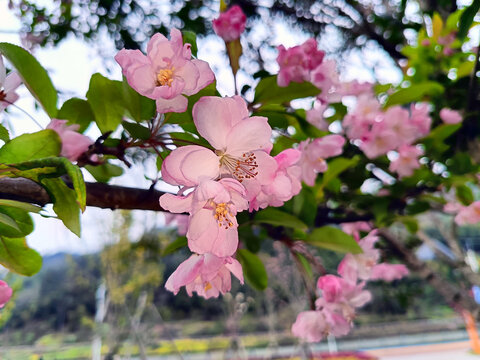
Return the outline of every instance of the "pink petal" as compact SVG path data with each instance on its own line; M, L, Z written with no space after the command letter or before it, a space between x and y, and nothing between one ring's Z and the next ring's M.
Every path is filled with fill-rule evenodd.
M196 93L207 86L215 81L215 76L208 63L205 61L197 59L192 59L191 62L192 63L196 66L198 70L200 75L197 81L197 87L193 90L192 94Z
M198 92L197 88L197 84L200 77L200 73L197 67L190 60L184 64L184 66L178 69L175 69L175 77L179 77L183 79L184 83L184 87L182 93L186 95L190 95L194 94Z
M162 175L162 179L166 182L173 185L194 186L198 184L186 179L186 178L181 170L180 165L186 156L191 153L197 151L203 151L205 148L195 145L189 145L187 146L179 147L170 153L165 159L162 165L161 173Z
M160 33L156 33L150 40L147 46L147 55L151 62L154 66L154 71L157 72L161 69L166 68L170 66L172 62L172 58L176 55L171 42L164 36Z
M261 184L269 184L274 180L278 166L276 160L265 152L260 150L253 152L256 158L256 161L258 165L258 173L254 179Z
M251 118L246 118L232 127L226 138L226 147L228 155L240 156L244 153L256 150L261 150L270 151L272 147L271 139L272 129L268 123L268 119L264 117L249 117Z
M8 93L14 90L20 86L22 82L22 80L19 74L15 71L16 72L10 72L8 76L6 77L4 85L4 90L7 94Z
M187 98L182 95L179 95L171 99L157 99L156 102L156 106L157 112L161 113L174 112L185 112L187 108L188 104L188 102Z
M219 162L219 158L209 149L200 147L200 149L196 151L188 153L181 162L180 165L181 170L187 180L195 184L199 184L201 177L212 179L218 178L220 169Z
M231 263L229 263L225 264L225 267L239 280L241 284L244 284L244 279L242 266L241 265L236 259L230 258Z
M146 64L141 66L137 67L126 75L129 85L139 93L143 95L152 99L156 99L154 92L156 88L156 82L155 84L156 75L151 65L150 64Z
M169 211L173 213L184 213L189 212L192 208L192 202L193 196L190 194L186 196L182 196L165 193L159 198L160 206L164 209Z
M177 294L181 287L186 285L194 281L199 274L204 261L204 257L194 254L192 256L180 264L176 270L171 275L168 279L164 287L175 294Z
M1 89L4 85L5 80L6 76L6 69L3 60L3 58L0 54L0 87Z
M213 253L212 250L214 239L218 238L219 228L217 221L213 218L212 210L208 209L201 209L192 215L190 219L188 232L187 233L188 244L191 251L201 254L208 253Z

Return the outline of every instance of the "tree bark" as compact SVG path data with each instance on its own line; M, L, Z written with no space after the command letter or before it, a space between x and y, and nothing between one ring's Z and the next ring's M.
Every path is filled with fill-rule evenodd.
M111 185L102 183L92 183L86 182L87 200L87 206L114 209L164 211L159 204L159 197L165 193L152 189L142 189ZM22 178L0 178L0 199L9 199L33 203L43 206L52 202L45 189L36 183L30 180Z

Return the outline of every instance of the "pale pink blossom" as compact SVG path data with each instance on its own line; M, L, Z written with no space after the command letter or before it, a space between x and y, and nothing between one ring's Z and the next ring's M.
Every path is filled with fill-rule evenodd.
M406 266L402 264L395 264L381 263L374 266L371 275L370 280L383 280L389 282L395 280L400 279L408 275L409 272Z
M303 43L303 44L286 49L283 45L278 46L278 52L277 61L280 67L280 68L277 80L279 86L283 87L287 86L291 81L296 82L311 81L312 70L316 69L322 62L325 53L317 49L317 43L315 39L311 38Z
M462 122L463 118L461 114L458 111L447 108L443 108L440 112L440 117L444 123L449 124L457 124L461 122Z
M55 131L59 136L62 142L62 146L60 155L67 158L72 161L76 161L82 154L88 150L89 146L93 144L93 141L88 137L76 131L81 127L77 124L71 125L67 125L67 120L52 119L47 128Z
M354 110L349 112L344 118L342 125L345 128L347 136L351 139L360 139L362 140L366 138L371 128L375 121L381 114L381 106L378 100L373 95L366 93L368 94L360 94L358 98Z
M275 176L272 182L266 185L262 185L260 190L254 198L249 200L249 211L262 209L268 206L282 206L284 202L289 200L300 192L301 188L301 169L298 163L302 153L296 149L286 149L276 156L274 158L278 166Z
M402 145L398 150L398 158L391 162L389 168L390 171L398 173L400 178L405 177L411 176L413 174L414 170L420 168L420 164L418 158L423 154L423 150L415 146L407 145Z
M312 109L306 111L306 120L311 124L321 130L325 131L329 130L328 129L329 124L328 123L325 119L323 114L328 107L328 104L323 104L317 101Z
M322 338L331 334L337 336L346 335L350 330L351 326L342 316L334 312L324 311L305 311L298 314L295 322L292 326L292 331L293 335L302 339L308 342L318 342L322 340Z
M310 82L321 90L320 94L316 97L322 102L327 103L337 102L341 101L342 95L339 91L342 86L339 77L337 70L337 66L335 61L331 59L321 62L311 73L310 78Z
M357 243L360 239L360 232L366 232L370 231L372 227L371 226L368 222L364 221L356 221L358 222L343 223L341 226L342 230L346 233L353 236Z
M22 82L20 77L17 72L10 72L7 77L5 65L4 67L3 58L0 54L0 112L4 110L7 106L14 103L19 97L15 90L15 89L19 87Z
M207 298L217 297L221 294L224 294L231 290L231 272L243 285L244 279L241 264L235 259L231 257L226 257L222 258L211 254L205 254L201 255L193 254L181 264L177 268L168 279L165 285L166 289L177 295L181 287L185 286L188 295L191 297L194 291L200 296Z
M165 194L160 197L160 205L165 209L174 213L189 213L188 230L186 234L190 250L199 254L210 253L220 257L232 256L238 248L238 236L236 214L248 208L244 187L237 181L230 178L226 178L216 181L206 178L201 178L193 191L186 196L180 195Z
M418 130L418 134L417 138L419 138L427 135L430 131L432 120L429 114L429 108L428 104L424 103L417 104L412 104L410 108L410 122L414 124Z
M246 186L249 198L253 198L256 194L252 189L259 191L259 186L273 182L278 163L269 154L272 147L271 136L272 131L267 118L257 116L249 117L248 109L244 100L238 96L222 98L206 96L201 98L193 107L193 118L199 134L209 142L215 150L213 151L200 146L192 145L181 147L173 151L165 160L162 165L162 174L163 180L173 185L193 186L198 183L198 178L203 176L213 179L220 177L232 177ZM256 183L256 186L252 185L247 183Z
M212 21L213 28L216 34L222 38L226 42L233 41L240 38L240 35L244 32L246 25L246 17L239 5L234 5L226 11L220 14L220 16Z
M0 308L3 308L5 305L10 299L12 295L13 291L8 285L5 281L0 280Z
M302 173L302 179L308 186L314 186L317 173L326 171L328 167L325 159L328 158L339 155L342 153L345 140L341 135L328 135L323 137L312 140L306 140L300 143L299 149L302 153L299 163Z
M183 112L187 109L188 101L184 95L189 96L196 93L214 81L214 75L206 61L191 58L191 44L183 44L181 32L177 29L171 29L170 40L160 33L155 34L148 43L146 57L140 50L129 50L123 49L115 56L115 60L119 63L122 68L123 74L132 88L142 95L155 100L158 113L175 112Z
M456 216L454 220L459 225L472 224L476 224L480 222L480 201L476 201L471 204L461 209Z
M457 213L464 208L465 208L465 206L458 202L448 202L444 205L443 210L444 212L452 214L456 214Z
M361 307L371 300L371 293L368 291L363 289L365 285L365 281L358 284L344 278L333 275L326 275L319 278L317 282L317 286L322 292L322 301L319 301L317 305L322 305L325 303L335 303L344 307L349 307L354 308ZM352 312L349 308L348 313Z

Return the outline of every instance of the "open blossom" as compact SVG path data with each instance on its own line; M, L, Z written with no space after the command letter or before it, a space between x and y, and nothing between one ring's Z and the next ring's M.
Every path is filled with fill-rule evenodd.
M212 21L213 28L216 34L222 38L225 42L229 42L238 39L245 29L247 20L246 16L238 5L234 5L226 11L220 14L220 16Z
M325 119L323 115L325 111L328 107L328 104L323 104L317 101L312 109L306 111L306 120L311 124L321 130L327 131L328 129L329 124L328 123Z
M160 33L155 34L148 43L146 57L140 50L129 50L123 49L115 56L115 60L121 65L123 74L132 88L142 95L155 100L158 113L175 112L183 112L187 109L188 101L184 95L192 95L214 81L214 75L206 61L191 58L191 44L183 44L181 32L177 29L171 29L170 40Z
M455 222L459 225L472 224L476 224L480 222L480 201L476 201L474 202L468 206L462 208L455 217Z
M398 150L398 158L391 162L389 169L390 171L398 173L399 177L404 177L411 176L414 170L420 168L420 164L418 160L419 156L423 155L423 150L415 146L407 145L402 145Z
M299 149L302 153L300 163L302 174L302 179L308 186L314 186L317 173L327 171L327 164L325 159L331 157L339 155L342 153L345 140L341 135L328 135L321 138L314 139L313 141L307 140L300 143Z
M0 280L0 308L3 308L5 305L10 299L12 295L13 291L8 285L5 281Z
M237 180L247 187L247 194L249 198L253 198L261 185L272 183L277 167L277 162L269 154L272 147L271 138L271 130L267 118L256 116L249 117L248 109L244 100L238 96L222 98L210 96L201 98L193 107L193 119L199 134L211 144L215 150L215 152L200 146L192 145L181 147L173 151L165 160L162 165L162 176L163 180L173 185L194 186L199 176L204 176L214 179L221 177L230 177ZM247 186L249 182L257 183L257 186Z
M299 313L295 322L292 326L292 332L294 336L301 338L308 342L318 342L322 340L322 338L331 334L337 336L346 335L350 330L351 326L342 316L336 313L326 310L318 311L306 311Z
M302 153L296 149L286 149L274 157L275 160L278 166L275 176L271 183L261 186L260 190L254 198L250 199L249 206L250 211L262 209L268 206L282 206L284 202L289 200L300 192L301 188L301 169L298 163Z
M7 106L15 102L19 98L18 94L15 93L15 89L19 87L22 82L20 77L17 72L10 72L8 76L6 74L6 69L3 62L3 58L0 54L0 112L4 110Z
M353 282L338 276L332 275L326 275L319 278L317 282L317 287L322 290L322 299L328 303L335 303L353 308L360 307L364 305L371 300L371 294L368 290L363 290L365 284L364 282L357 284L355 278Z
M395 264L381 263L373 267L371 276L370 280L383 280L389 282L402 278L409 274L409 271L405 265L401 264Z
M440 117L444 123L449 124L457 124L461 122L462 122L463 118L461 114L458 111L447 108L443 108L440 112Z
M311 38L303 43L303 44L286 49L283 45L278 46L278 52L277 61L280 67L280 68L277 80L279 86L283 87L287 86L291 81L296 82L311 81L312 71L318 67L322 62L325 54L323 51L317 50L317 43L315 39Z
M220 257L232 256L238 248L238 236L236 214L248 208L248 203L245 197L245 189L237 180L226 178L216 181L206 178L201 178L194 191L185 196L181 195L164 194L160 198L160 205L165 209L175 213L190 213L187 233L188 245L191 251L201 254L210 253Z
M193 254L190 258L181 263L168 279L165 285L166 289L177 295L181 287L185 286L188 295L191 297L194 291L200 296L207 298L218 297L219 293L224 294L231 290L231 273L241 281L242 285L244 281L241 264L235 259L230 257L221 258L211 254L205 254L201 255Z
M88 137L76 131L81 127L77 124L71 125L67 125L67 120L52 119L47 128L55 131L59 136L61 140L62 144L61 153L60 155L67 158L72 161L76 161L84 152L88 150L89 146L93 144L93 141Z
M360 240L360 231L367 232L371 230L371 226L368 222L364 221L355 221L357 222L344 223L341 225L342 231L350 235L352 235L357 242Z

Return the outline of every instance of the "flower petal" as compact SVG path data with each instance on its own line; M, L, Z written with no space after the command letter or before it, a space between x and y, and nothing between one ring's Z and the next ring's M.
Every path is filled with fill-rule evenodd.
M15 71L14 72L10 72L8 76L6 78L4 84L4 90L7 94L8 93L14 90L20 86L22 82L22 80L19 74Z
M244 280L243 271L241 264L235 259L231 259L231 263L229 263L225 264L225 267L239 280L241 284L244 284Z
M196 66L198 70L200 75L197 81L197 85L195 89L193 90L192 94L196 93L210 84L214 82L215 78L215 76L208 63L205 61L197 59L194 59L190 61Z
M227 146L226 149L228 154L234 156L240 156L244 153L256 150L264 150L269 152L271 150L272 146L271 138L272 130L268 123L268 119L264 117L249 117L251 118L246 118L233 126L227 136L226 141Z
M187 110L188 102L187 98L182 95L179 95L171 99L156 99L156 108L159 113L175 112L179 113L184 112Z
M192 152L193 152L205 149L201 146L193 145L188 145L176 149L169 154L165 159L162 165L161 173L162 175L162 179L166 182L173 185L194 186L198 184L186 179L179 166L186 156Z
M175 195L167 193L161 196L159 200L160 206L164 209L169 211L173 213L183 213L190 212L192 208L192 202L193 196L190 194L186 196Z
M192 256L180 264L178 267L171 275L168 279L164 287L175 294L177 294L181 287L186 285L194 281L199 274L204 261L204 257L194 254Z

